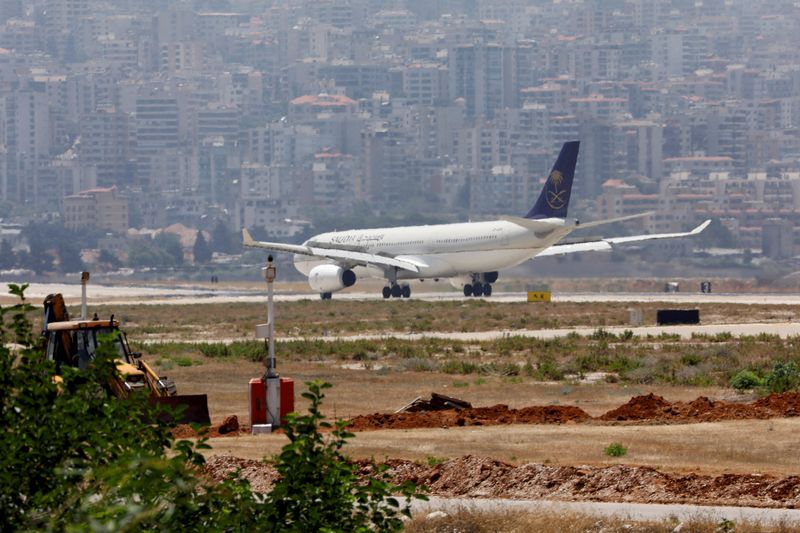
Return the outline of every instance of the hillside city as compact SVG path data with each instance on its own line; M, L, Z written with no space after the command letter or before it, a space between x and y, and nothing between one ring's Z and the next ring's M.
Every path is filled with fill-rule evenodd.
M0 0L0 268L75 271L90 263L101 269L205 263L240 250L237 233L248 227L257 237L296 242L315 232L338 228L476 220L525 213L535 200L563 141L582 141L570 214L585 220L654 212L633 227L649 232L681 231L714 218L713 244L787 261L795 255L794 228L800 217L800 53L793 31L800 26L800 4L781 0L81 0ZM680 245L670 244L668 254L684 253Z

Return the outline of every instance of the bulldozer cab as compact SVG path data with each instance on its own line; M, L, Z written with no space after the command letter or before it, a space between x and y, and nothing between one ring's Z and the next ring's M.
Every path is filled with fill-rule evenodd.
M104 336L111 336L116 353L118 359L131 365L135 364L135 358L130 349L126 337L123 332L118 329L118 322L111 320L94 320L90 321L73 321L55 322L48 324L45 333L45 354L47 359L55 362L59 374L63 365L85 369L96 356L99 343Z

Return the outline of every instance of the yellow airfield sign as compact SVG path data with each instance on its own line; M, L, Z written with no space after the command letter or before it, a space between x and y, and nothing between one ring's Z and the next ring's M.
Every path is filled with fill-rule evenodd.
M527 291L527 302L551 302L551 291Z

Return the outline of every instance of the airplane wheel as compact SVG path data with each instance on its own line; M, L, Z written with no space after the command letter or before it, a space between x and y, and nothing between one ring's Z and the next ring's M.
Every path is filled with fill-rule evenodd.
M326 293L321 293L320 296L322 300L331 300L332 298L332 293L330 292L324 292Z
M473 296L477 297L481 297L482 296L484 292L483 288L483 284L477 283L473 286Z
M411 294L411 290L410 285L406 284L405 283L402 287L402 297L405 298L409 298Z
M391 296L395 298L398 298L402 297L402 289L400 285L394 284L391 288Z
M492 285L488 283L485 283L483 287L483 292L484 296L488 296L487 297L492 295Z
M382 291L383 298L386 299L390 298L391 294L391 288L387 286L385 286Z
M465 284L463 290L464 296L468 297L472 295L473 289L472 285L469 284Z

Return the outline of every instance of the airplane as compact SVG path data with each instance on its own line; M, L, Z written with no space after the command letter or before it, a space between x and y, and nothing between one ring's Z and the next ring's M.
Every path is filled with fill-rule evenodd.
M381 290L384 298L408 298L411 294L411 286L403 281L415 279L448 279L453 287L462 289L464 296L490 296L500 271L520 264L532 258L588 251L610 251L614 245L642 241L693 236L699 234L711 223L707 220L689 232L656 234L609 238L597 238L583 242L561 243L573 231L646 216L651 213L645 213L585 223L566 217L579 149L579 141L565 142L535 204L524 217L506 216L490 221L337 231L316 235L300 245L255 241L245 227L243 231L243 246L293 253L295 268L308 277L309 286L325 300L331 298L333 293L352 286L361 278L384 278L388 284Z

